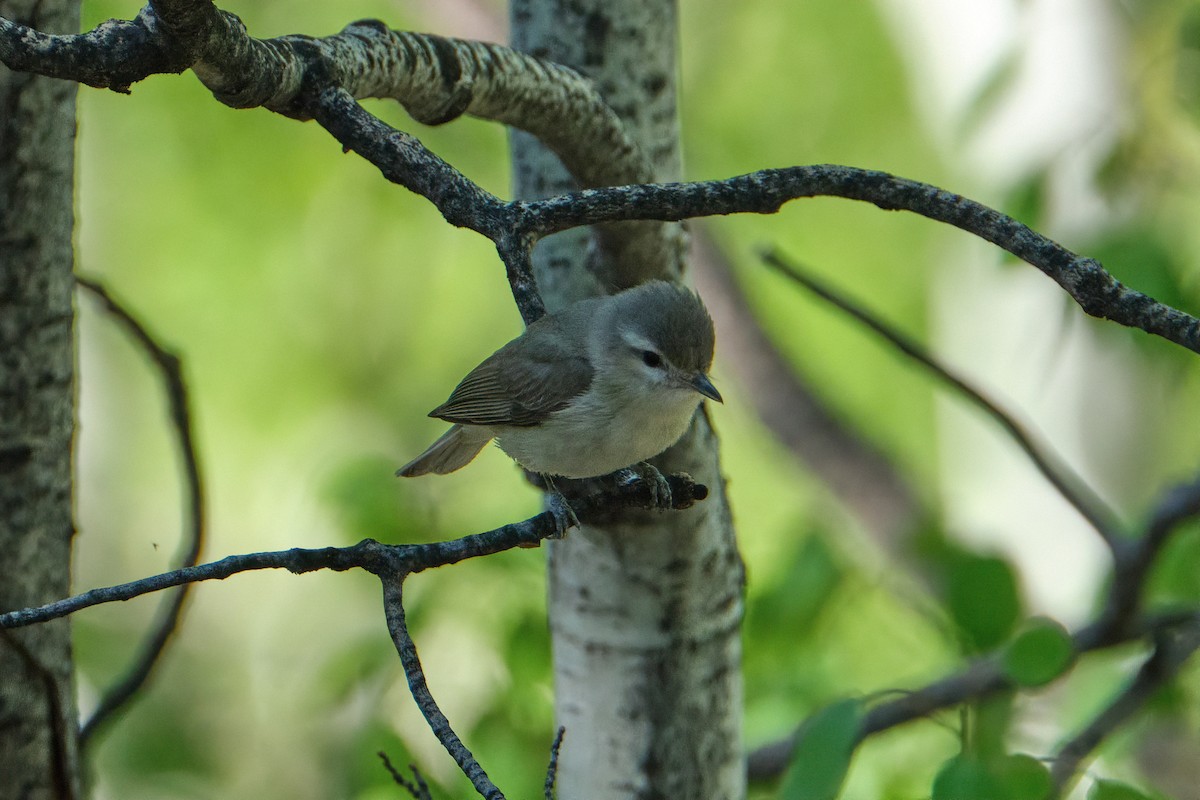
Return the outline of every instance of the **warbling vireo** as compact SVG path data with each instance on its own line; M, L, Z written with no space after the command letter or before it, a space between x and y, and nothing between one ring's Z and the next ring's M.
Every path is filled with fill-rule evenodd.
M713 323L699 298L689 290L657 280L606 297L583 300L538 320L471 371L443 404L429 414L455 424L431 446L396 473L401 477L449 473L466 465L494 438L502 450L529 471L554 477L583 478L604 475L656 456L681 438L703 396L722 403L723 399L707 375L714 353Z

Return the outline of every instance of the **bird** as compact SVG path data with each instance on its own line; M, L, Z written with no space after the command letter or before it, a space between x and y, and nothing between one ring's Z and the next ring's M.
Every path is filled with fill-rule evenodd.
M686 430L697 407L707 398L720 403L724 400L709 377L715 346L714 324L700 298L689 289L664 281L650 281L611 295L581 300L555 313L544 315L468 373L444 402L428 415L452 423L452 427L417 457L396 471L402 477L451 473L467 465L491 441L526 470L551 478L588 478L606 475L646 461L672 446Z

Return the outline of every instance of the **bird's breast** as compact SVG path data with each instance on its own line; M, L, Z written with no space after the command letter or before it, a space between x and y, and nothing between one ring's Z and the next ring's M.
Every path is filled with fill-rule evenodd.
M625 397L619 403L599 392L589 392L569 406L551 414L540 424L527 427L496 428L497 442L502 450L528 470L545 474L574 478L592 477L606 474L656 456L676 442L686 429L699 402L695 392L645 398Z

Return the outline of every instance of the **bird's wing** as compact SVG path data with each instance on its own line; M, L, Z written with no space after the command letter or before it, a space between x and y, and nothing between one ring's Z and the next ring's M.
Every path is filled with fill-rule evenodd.
M562 408L591 385L593 372L582 343L568 340L557 320L545 317L534 324L542 328L534 338L526 334L510 342L471 371L442 405L430 412L430 416L459 424L529 426L538 424L551 413Z

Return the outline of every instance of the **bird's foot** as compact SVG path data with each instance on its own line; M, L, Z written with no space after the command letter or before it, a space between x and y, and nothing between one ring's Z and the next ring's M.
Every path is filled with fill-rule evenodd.
M558 533L548 538L557 539L564 539L569 528L581 526L579 520L566 498L557 488L549 476L545 476L547 481L549 490L546 496L546 508L554 516Z
M625 487L640 482L646 485L649 492L651 506L660 510L672 508L673 504L672 490L666 477L653 465L644 461L618 471L615 475L619 486Z

